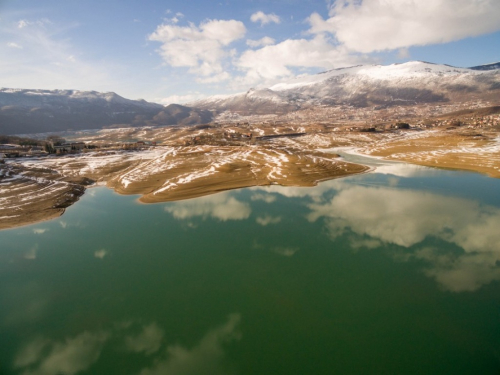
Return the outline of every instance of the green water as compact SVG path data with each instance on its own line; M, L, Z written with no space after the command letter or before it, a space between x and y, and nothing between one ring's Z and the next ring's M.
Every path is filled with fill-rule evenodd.
M136 202L136 197L117 195L105 188L92 188L59 219L0 233L0 374L499 374L500 366L500 181L469 173L448 172L402 165L382 165L379 172L321 183L317 188L255 188L228 192L198 199L165 204L143 205Z

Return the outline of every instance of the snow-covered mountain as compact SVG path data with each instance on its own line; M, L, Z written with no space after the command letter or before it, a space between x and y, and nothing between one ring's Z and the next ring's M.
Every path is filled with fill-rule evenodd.
M230 111L244 115L282 113L318 105L349 105L362 107L375 106L408 105L443 102L498 98L500 91L500 70L491 64L489 66L469 68L459 68L447 65L441 65L418 61L401 64L356 66L331 70L323 73L298 77L275 85L265 89L252 89L245 93L224 97L213 97L188 104L191 106L216 112Z
M129 126L191 124L205 123L211 121L211 116L209 112L178 105L164 106L142 100L130 100L122 97L113 92L101 93L94 91L56 90L38 90L1 88L0 93L0 134L21 134L70 130L93 129L106 127Z

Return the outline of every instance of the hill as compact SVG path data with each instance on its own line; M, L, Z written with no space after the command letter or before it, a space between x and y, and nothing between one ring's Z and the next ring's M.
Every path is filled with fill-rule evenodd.
M132 100L126 99L112 92L102 93L92 91L11 89L1 88L0 93L0 134L24 134L73 130L94 129L130 126L147 126L186 125L205 123L211 121L211 114L207 111L174 104L167 107L142 100Z

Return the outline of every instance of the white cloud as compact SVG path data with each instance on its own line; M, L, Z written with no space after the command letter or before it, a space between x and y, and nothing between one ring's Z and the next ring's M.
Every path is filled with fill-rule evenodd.
M151 101L164 105L175 104L180 104L187 103L206 98L208 96L207 95L199 93L200 92L194 92L196 93L191 93L184 95L172 95L167 97L161 98L155 98Z
M209 77L197 78L196 81L200 83L216 83L231 79L231 75L229 73L225 72L221 72L221 73L214 75L213 75Z
M282 218L278 216L279 217L275 217L268 215L263 215L265 216L260 216L256 218L256 221L259 225L266 226L270 224L278 224L280 221L281 223Z
M19 49L23 49L23 47L22 46L18 44L13 42L9 42L8 44L7 42L7 46L11 48Z
M114 82L109 78L120 71L115 66L112 72L104 61L97 64L77 60L82 52L71 44L71 39L67 38L67 31L78 26L73 24L62 26L44 18L39 20L23 20L1 24L0 33L7 40L0 44L0 54L2 58L0 62L0 80L5 87L37 87L47 89L72 89L109 91L110 87ZM12 53L13 48L17 49L16 53ZM116 84L113 89L120 88Z
M266 36L258 40L252 40L250 39L246 41L246 44L251 47L253 48L265 46L275 44L275 40L272 38Z
M53 24L51 23L53 22L48 19L45 18L34 21L26 20L25 19L17 21L17 28L21 29L32 26L39 26L44 27L42 26Z
M273 23L280 24L281 20L280 21L280 17L273 13L267 14L261 11L259 11L253 14L252 14L250 18L252 22L260 22L261 26L271 23Z
M169 206L165 207L165 211L170 213L177 219L183 220L195 217L201 217L204 219L211 217L222 221L233 220L243 220L248 218L251 213L251 209L248 203L239 201L231 196L232 192L225 192L199 198L183 201L171 203Z
M263 79L270 79L278 77L288 77L293 75L289 68L294 67L319 68L328 69L340 66L353 65L360 62L371 61L364 57L351 55L345 47L339 46L334 46L324 35L318 35L311 39L288 39L278 44L267 46L257 50L248 50L243 53L236 63L239 68L246 71L249 78L257 81Z
M149 36L149 40L156 41L162 43L159 52L165 62L171 66L176 67L188 67L191 73L206 76L219 74L223 72L223 68L222 64L224 59L230 56L233 52L227 49L228 45L237 40L243 38L246 32L246 28L242 22L234 20L211 20L201 23L198 27L193 24L184 27L173 25L167 25L163 24L157 27L156 31Z
M430 1L406 0L338 0L330 7L330 19L324 20L317 14L313 14L309 19L311 26L310 32L315 33L329 32L334 34L338 41L350 49L365 53L383 50L389 50L413 46L441 43L445 43L500 30L500 8L497 0L436 0Z
M25 27L29 25L28 21L24 20L19 20L21 21L18 21L17 26L19 29L20 27L20 29Z

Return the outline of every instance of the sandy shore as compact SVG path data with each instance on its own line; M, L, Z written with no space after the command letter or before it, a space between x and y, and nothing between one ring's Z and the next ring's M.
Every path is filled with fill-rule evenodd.
M141 194L140 201L144 203L154 203L194 198L232 189L268 185L297 186L314 186L321 181L365 172L370 168L339 160L337 155L315 151L306 151L279 146L265 147L257 146L235 147L204 146L165 147L143 152L129 152L91 153L86 155L27 160L20 164L4 165L0 179L0 230L51 219L64 214L64 208L74 203L84 192L86 184L91 180L104 184L121 194Z
M85 188L83 184L87 181L81 180L72 182L63 180L62 176L47 170L31 170L18 166L4 166L0 167L0 229L7 229L55 218L63 214L66 207L70 206L84 194Z
M440 168L472 171L484 174L496 178L500 178L500 138L496 134L476 135L477 133L464 134L437 132L428 132L411 138L383 143L364 148L360 151L365 154L384 158L388 160L397 160L419 165Z
M231 189L268 185L297 186L314 186L320 181L348 176L369 171L369 167L344 161L327 149L342 147L355 148L358 153L387 160L402 161L425 166L473 171L500 178L500 137L499 132L470 130L463 128L364 133L344 131L330 131L314 126L309 129L301 128L307 132L304 136L289 138L285 137L255 144L223 145L208 144L181 146L175 142L179 135L192 134L192 130L173 130L166 128L146 130L143 136L151 138L165 137L166 146L137 151L111 150L48 158L20 159L0 166L0 230L50 219L62 215L65 207L74 203L84 192L90 181L105 185L121 194L139 194L142 203L154 203L194 198ZM202 129L193 134L202 134Z

